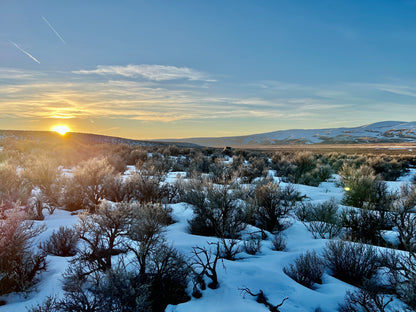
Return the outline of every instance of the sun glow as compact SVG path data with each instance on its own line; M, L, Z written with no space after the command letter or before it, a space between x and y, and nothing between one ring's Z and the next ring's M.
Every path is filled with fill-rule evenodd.
M64 135L71 130L70 129L68 126L64 125L56 125L58 126L54 126L51 128L51 132L52 131L59 133L60 135Z

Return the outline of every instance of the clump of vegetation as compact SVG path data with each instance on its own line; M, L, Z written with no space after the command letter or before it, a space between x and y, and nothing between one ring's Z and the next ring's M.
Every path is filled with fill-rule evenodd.
M14 211L9 213L7 218L0 223L0 295L12 292L20 292L27 291L34 284L39 273L46 270L45 253L32 251L33 241L40 233L44 231L44 227L35 225L33 221L28 221L20 211Z
M254 190L252 198L248 199L248 204L251 206L253 223L260 228L270 232L278 232L283 230L287 227L287 223L282 219L287 216L294 208L297 202L301 197L299 192L291 185L281 188L278 184L271 182L266 183L259 182Z
M315 283L321 284L325 266L321 258L317 255L315 251L310 252L308 250L306 253L301 255L296 259L294 264L291 264L282 270L290 277L297 282L308 288L312 288Z
M352 243L338 240L328 242L323 255L327 265L331 271L333 276L353 285L362 285L366 280L370 280L376 273L380 265L380 258L375 248L370 245L366 245L358 243Z
M236 185L215 185L211 183L196 184L196 187L203 192L198 194L199 191L191 188L185 191L184 199L193 204L194 218L189 221L191 233L201 235L214 235L221 238L235 238L239 237L240 233L245 227L245 223L244 204L240 198L240 188Z
M286 241L284 237L279 233L277 234L275 234L272 239L272 249L276 251L283 251L286 247Z
M61 226L57 232L53 232L48 241L40 244L41 249L48 253L53 255L65 257L74 256L77 251L76 246L79 239L77 233L73 228L65 227Z
M333 200L328 201L318 204L304 204L296 210L296 214L299 219L304 222L307 229L313 234L314 238L333 238L339 235L342 229L340 220L338 214L338 204Z

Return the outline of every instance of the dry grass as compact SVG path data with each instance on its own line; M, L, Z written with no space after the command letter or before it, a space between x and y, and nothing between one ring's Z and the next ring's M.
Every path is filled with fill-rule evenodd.
M416 142L414 143L389 143L367 144L314 144L306 145L308 144L298 145L255 145L239 146L235 148L238 150L250 150L257 151L278 152L276 151L285 152L290 152L307 151L321 154L337 152L344 154L363 154L367 155L372 154L376 155L381 154L389 155L416 156Z

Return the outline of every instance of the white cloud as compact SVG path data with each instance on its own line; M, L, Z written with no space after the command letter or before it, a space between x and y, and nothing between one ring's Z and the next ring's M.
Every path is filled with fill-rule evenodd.
M95 70L86 70L72 71L76 74L85 74L112 75L132 78L139 77L143 77L149 80L158 81L163 81L181 79L205 81L216 81L209 78L206 74L187 67L182 67L159 65L149 65L145 64L139 65L134 65L130 64L125 66L115 66L99 65Z

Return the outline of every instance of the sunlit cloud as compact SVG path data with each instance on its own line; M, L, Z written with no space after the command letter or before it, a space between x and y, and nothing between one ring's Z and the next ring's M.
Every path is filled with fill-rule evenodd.
M256 84L247 85L247 92L241 94L238 87L234 92L227 91L227 97L215 87L216 83L209 83L210 87L209 91L188 86L189 81L182 84L178 81L174 86L165 80L135 80L112 77L89 77L71 73L50 73L42 76L32 72L23 72L0 68L0 77L6 77L8 73L15 77L12 83L5 78L0 86L0 118L35 120L64 120L69 123L83 122L89 125L93 124L92 120L102 121L94 124L94 131L111 131L114 135L125 130L122 125L127 124L135 126L146 124L146 130L175 127L191 123L195 126L203 125L208 130L213 123L228 126L227 131L231 131L231 123L236 125L240 122L239 134L260 132L260 125L263 132L297 127L301 124L303 128L318 127L323 128L335 125L348 126L347 122L368 123L368 116L380 119L386 113L396 116L396 111L409 111L402 116L410 115L414 105L410 99L399 97L402 101L397 102L373 96L382 88L387 89L392 87L372 84L367 85L337 84L325 87L267 82L270 87L265 89ZM396 93L413 92L411 85L394 88ZM211 129L206 135L213 135L225 129ZM197 86L205 81L192 81ZM256 93L251 88L264 90ZM163 137L173 137L170 132ZM361 113L357 117L357 107ZM398 120L405 118L393 117Z
M144 64L140 65L115 66L99 65L95 70L84 70L72 71L76 74L93 74L113 76L120 76L132 78L141 77L154 81L163 81L181 79L193 80L208 81L216 81L211 79L205 74L199 71L190 68L184 67L157 65L149 65Z

